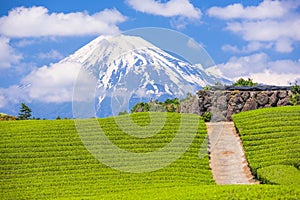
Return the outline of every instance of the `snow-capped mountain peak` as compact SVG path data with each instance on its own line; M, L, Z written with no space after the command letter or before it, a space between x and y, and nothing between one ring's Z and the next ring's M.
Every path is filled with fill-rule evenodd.
M98 109L109 106L105 104L105 98L111 98L111 94L118 89L127 90L128 94L143 99L157 99L162 100L166 98L183 97L188 93L194 93L202 87L208 85L212 85L220 79L206 73L201 64L193 65L174 56L162 50L140 37L123 35L117 36L100 36L68 57L60 62L80 62L85 69L96 77L98 81L98 89L102 92L98 98ZM111 114L100 114L100 116L106 116Z
M77 51L73 54L61 61L62 62L72 61L75 62L79 62L85 65L92 65L96 63L105 59L105 61L112 60L122 54L131 50L148 47L151 48L155 48L155 46L139 37L122 35L116 36L100 36L93 40L89 43Z

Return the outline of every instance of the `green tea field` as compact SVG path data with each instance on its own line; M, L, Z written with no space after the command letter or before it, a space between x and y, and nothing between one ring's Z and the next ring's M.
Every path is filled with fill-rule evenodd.
M121 122L126 122L127 116L121 116L102 119L96 119L108 139L115 145L129 152L140 154L155 152L173 142L173 149L170 154L180 151L183 144L188 146L179 158L161 168L154 170L146 163L160 163L163 158L159 156L152 156L144 163L137 163L138 168L142 166L145 171L140 173L116 169L124 167L120 159L115 159L118 155L110 154L105 156L113 158L112 166L105 164L91 153L91 139L97 134L92 127L88 127L91 138L78 134L74 120L40 120L0 121L0 199L295 199L299 198L300 194L297 184L287 184L281 182L276 185L265 184L257 185L239 185L219 186L215 184L209 165L209 156L201 154L203 142L207 134L204 120L196 115L168 113L163 126L157 134L146 137L136 137L124 133ZM293 167L288 173L299 172L299 107L294 107L271 114L267 117L281 132L266 131L272 128L266 123L252 125L251 130L267 130L261 134L247 129L248 124L243 122L248 116L255 115L252 120L263 120L258 117L263 110L243 115L236 115L234 118L241 133L247 156L252 170L259 172L264 167L287 164ZM145 127L151 123L148 113L137 113L129 116L139 127ZM130 130L132 134L139 135L144 134L129 124L125 124L126 129ZM293 118L292 122L285 122L275 114L280 112L282 117ZM269 144L271 151L266 153L265 146L260 147L260 139L263 144ZM156 113L156 119L163 120L163 114ZM277 147L271 150L271 146L278 139ZM196 133L191 142L187 136ZM176 139L177 132L183 132L180 138ZM270 143L264 137L268 138L266 133L270 133ZM196 127L188 122L199 122ZM292 135L284 135L284 130ZM262 138L254 139L255 135ZM271 155L277 155L276 160ZM264 112L273 113L273 110ZM130 169L136 169L132 165ZM89 120L83 121L88 124Z
M296 107L281 107L264 109L240 113L234 116L233 119L240 134L249 164L252 171L263 183L280 184L300 185L300 106Z

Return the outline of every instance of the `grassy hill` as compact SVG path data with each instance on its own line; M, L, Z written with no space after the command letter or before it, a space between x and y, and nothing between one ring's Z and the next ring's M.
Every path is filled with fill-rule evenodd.
M233 116L233 119L241 135L244 148L251 170L259 179L265 183L300 185L300 106L295 107L278 107L245 112Z
M208 156L200 154L203 141L206 136L206 128L202 119L195 115L168 113L164 122L164 113L156 113L156 120L163 121L163 125L156 134L143 136L144 132L139 130L146 129L147 125L152 125L148 113L137 113L129 116L135 123L129 123L127 115L114 118L82 120L48 120L38 121L34 120L22 121L0 121L0 199L130 199L220 199L262 198L266 199L283 198L298 198L300 193L296 187L286 186L258 185L236 186L216 186L209 168ZM162 168L153 171L140 163L136 165L144 167L150 172L140 173L128 172L112 168L102 163L92 155L93 138L97 138L95 120L112 143L129 152L136 153L149 153L157 151L175 140L174 149L169 153L172 154L184 144L189 146L178 159ZM87 135L77 133L79 124L90 125L85 127ZM160 163L162 157L154 156L144 163ZM114 168L123 167L124 163L118 159L112 159ZM190 135L196 133L190 145ZM118 158L116 154L107 154L114 158ZM127 131L136 136L130 136L123 131ZM199 122L195 132L195 123L189 122ZM158 127L150 126L154 130ZM138 130L136 125L141 126ZM181 131L180 137L176 138Z

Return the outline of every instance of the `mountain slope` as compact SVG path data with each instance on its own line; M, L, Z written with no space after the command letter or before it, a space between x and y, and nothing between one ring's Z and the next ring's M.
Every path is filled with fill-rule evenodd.
M139 100L153 99L157 99L161 100L175 97L182 98L188 93L194 93L202 87L207 85L211 85L218 81L223 83L223 79L207 74L201 64L193 65L174 56L158 48L140 37L120 35L114 37L104 36L100 36L68 57L60 62L77 62L81 63L85 70L93 75L98 81L98 89L100 94L98 98L98 111L101 106L107 108L107 104L111 99L104 104L105 99L115 97L116 91L123 90L127 95L127 100L131 99L131 104ZM125 103L121 109L128 109L131 105Z

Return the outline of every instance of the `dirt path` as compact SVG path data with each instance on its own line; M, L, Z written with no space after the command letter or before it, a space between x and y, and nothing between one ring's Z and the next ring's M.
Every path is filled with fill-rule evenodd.
M245 158L244 152L242 146L241 140L236 132L233 122L212 122L206 124L208 130L208 134L210 157L210 166L212 169L213 176L217 184L251 184L255 183L255 182L248 166L247 160Z

